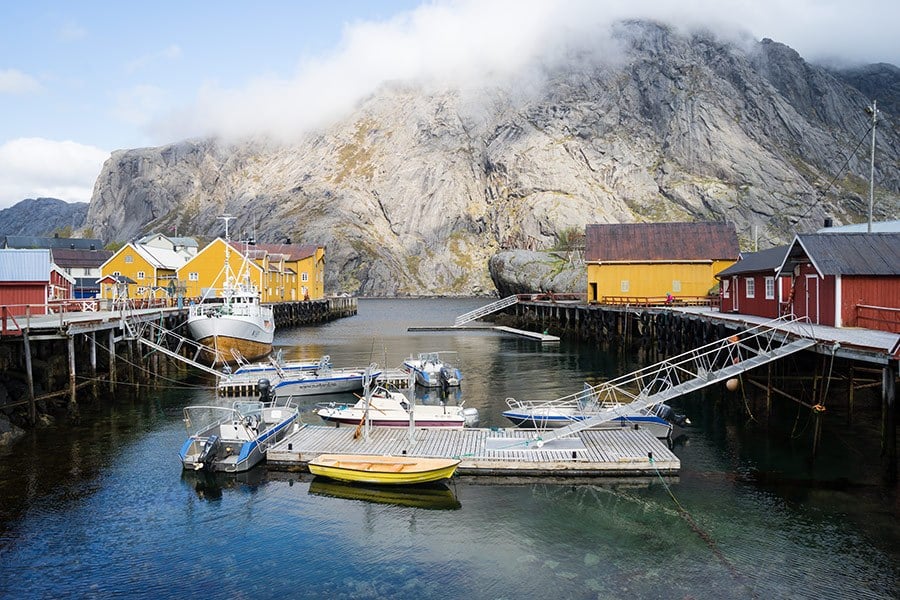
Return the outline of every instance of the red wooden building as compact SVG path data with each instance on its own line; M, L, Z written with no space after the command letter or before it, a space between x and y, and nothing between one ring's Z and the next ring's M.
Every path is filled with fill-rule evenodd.
M48 302L71 299L73 295L74 279L54 264L51 260L50 249L1 249L0 254L0 303L6 315L43 314L47 312Z
M775 318L781 315L784 304L787 300L791 286L791 277L777 277L779 269L784 261L788 246L782 246L751 253L742 253L739 261L715 275L720 281L720 293L721 311Z
M778 275L793 277L793 287L789 299L794 315L808 317L814 323L823 325L861 327L900 333L900 233L821 233L797 236L789 247Z

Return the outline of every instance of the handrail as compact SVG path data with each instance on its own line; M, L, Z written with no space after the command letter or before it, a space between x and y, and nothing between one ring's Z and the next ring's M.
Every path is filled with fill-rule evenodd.
M519 299L517 295L512 295L479 308L459 316L455 319L454 328L477 319L517 303Z

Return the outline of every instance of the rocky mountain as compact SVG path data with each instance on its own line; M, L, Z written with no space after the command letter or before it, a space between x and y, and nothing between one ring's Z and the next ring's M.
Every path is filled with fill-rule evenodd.
M868 96L828 70L807 63L792 49L770 40L733 42L705 33L684 34L657 23L627 22L615 27L616 57L582 46L567 59L534 71L539 75L472 89L411 82L385 84L341 121L287 145L257 140L235 143L209 139L113 153L96 183L86 224L106 240L124 240L149 231L169 231L174 224L182 234L221 235L223 225L215 216L228 212L238 217L232 228L265 241L291 240L327 245L326 290L372 295L495 293L488 266L491 257L505 250L545 250L588 223L699 220L731 220L747 247L755 237L763 247L789 241L795 231L815 231L829 215L838 224L864 221L867 210L868 153L866 144ZM900 132L884 125L877 136L875 219L896 219L900 214Z
M0 236L17 235L48 237L57 231L68 227L72 230L76 230L84 225L88 210L89 204L84 202L76 203L70 203L54 198L24 199L9 208L0 210Z

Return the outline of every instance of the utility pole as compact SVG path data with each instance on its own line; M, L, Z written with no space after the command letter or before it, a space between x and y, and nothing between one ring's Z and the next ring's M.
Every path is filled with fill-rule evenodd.
M871 139L870 179L869 194L868 221L867 233L872 233L873 210L874 198L874 169L875 147L875 127L877 119L877 109L876 102L874 99L871 107L867 107L867 112L871 111L872 118Z

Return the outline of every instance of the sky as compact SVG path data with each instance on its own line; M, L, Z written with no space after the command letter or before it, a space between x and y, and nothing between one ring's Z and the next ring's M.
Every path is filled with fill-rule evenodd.
M573 39L599 39L606 23L620 18L651 18L682 27L702 25L723 32L744 31L754 39L769 38L789 45L808 60L856 64L886 62L900 66L900 46L895 29L900 20L900 3L895 0L392 0L259 0L255 2L182 0L131 4L85 0L0 2L0 210L27 198L52 197L72 202L88 202L102 166L114 150L164 145L199 136L295 135L341 117L385 81L425 79L463 84L521 70L554 54Z

